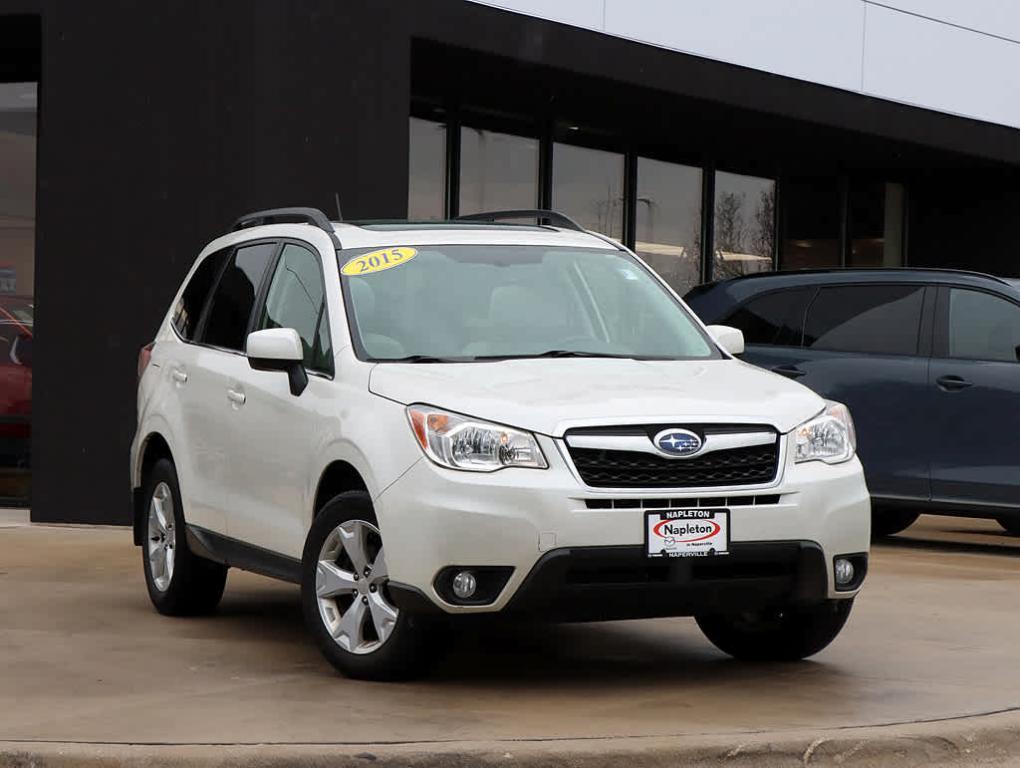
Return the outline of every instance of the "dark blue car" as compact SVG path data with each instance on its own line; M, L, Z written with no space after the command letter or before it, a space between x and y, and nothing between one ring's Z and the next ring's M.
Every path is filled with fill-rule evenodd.
M732 325L745 333L746 361L799 381L822 395L847 404L856 422L859 450L873 500L874 535L887 535L906 529L921 512L995 518L1010 532L1020 534L1020 282L960 271L916 269L883 269L770 273L716 282L692 289L684 299L706 323Z

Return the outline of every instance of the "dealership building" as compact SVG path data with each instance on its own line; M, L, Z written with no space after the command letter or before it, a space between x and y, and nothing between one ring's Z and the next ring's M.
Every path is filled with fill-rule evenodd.
M245 211L308 204L347 218L440 218L493 209L552 207L634 248L681 293L700 282L773 269L939 266L1020 276L1020 4L993 0L673 0L408 0L0 0L0 464L0 495L11 504L30 504L34 521L129 522L128 448L134 428L136 361L200 248Z

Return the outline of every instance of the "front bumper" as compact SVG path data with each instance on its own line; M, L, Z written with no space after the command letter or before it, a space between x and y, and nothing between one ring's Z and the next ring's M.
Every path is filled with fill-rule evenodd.
M435 607L450 614L508 611L535 613L566 619L683 615L710 610L739 610L770 605L852 597L857 590L837 591L833 579L833 558L838 555L868 553L870 537L870 500L858 459L837 465L814 462L796 465L787 457L776 482L766 489L719 488L681 491L602 491L582 486L551 438L538 437L551 466L546 470L508 469L489 474L449 471L422 459L377 497L375 504L386 547L395 600L414 611ZM643 558L644 509L696 505L707 497L726 498L730 514L731 554L717 558L650 560ZM513 571L494 601L485 605L455 605L442 598L434 585L437 573L449 566L507 566ZM590 508L588 501L610 499L640 503L644 508Z

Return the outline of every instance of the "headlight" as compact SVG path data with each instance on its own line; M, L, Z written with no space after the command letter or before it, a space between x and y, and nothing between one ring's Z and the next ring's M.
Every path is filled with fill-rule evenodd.
M798 463L819 460L831 464L841 463L852 458L856 450L856 439L854 425L848 409L844 404L826 400L826 407L822 414L804 423L794 430L795 451L794 460Z
M428 457L439 465L458 470L489 472L509 467L547 468L547 463L534 436L530 433L420 405L407 407L409 419L415 436Z

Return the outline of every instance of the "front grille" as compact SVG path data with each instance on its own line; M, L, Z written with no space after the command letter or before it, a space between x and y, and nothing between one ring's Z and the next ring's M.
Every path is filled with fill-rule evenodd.
M766 484L776 478L779 453L779 435L771 444L720 450L685 459L671 459L644 452L567 446L570 456L583 481L593 487L630 488L691 488Z
M757 495L723 496L684 498L588 498L583 500L588 509L669 509L702 507L713 508L743 506L759 506L780 504L781 494L759 494Z

